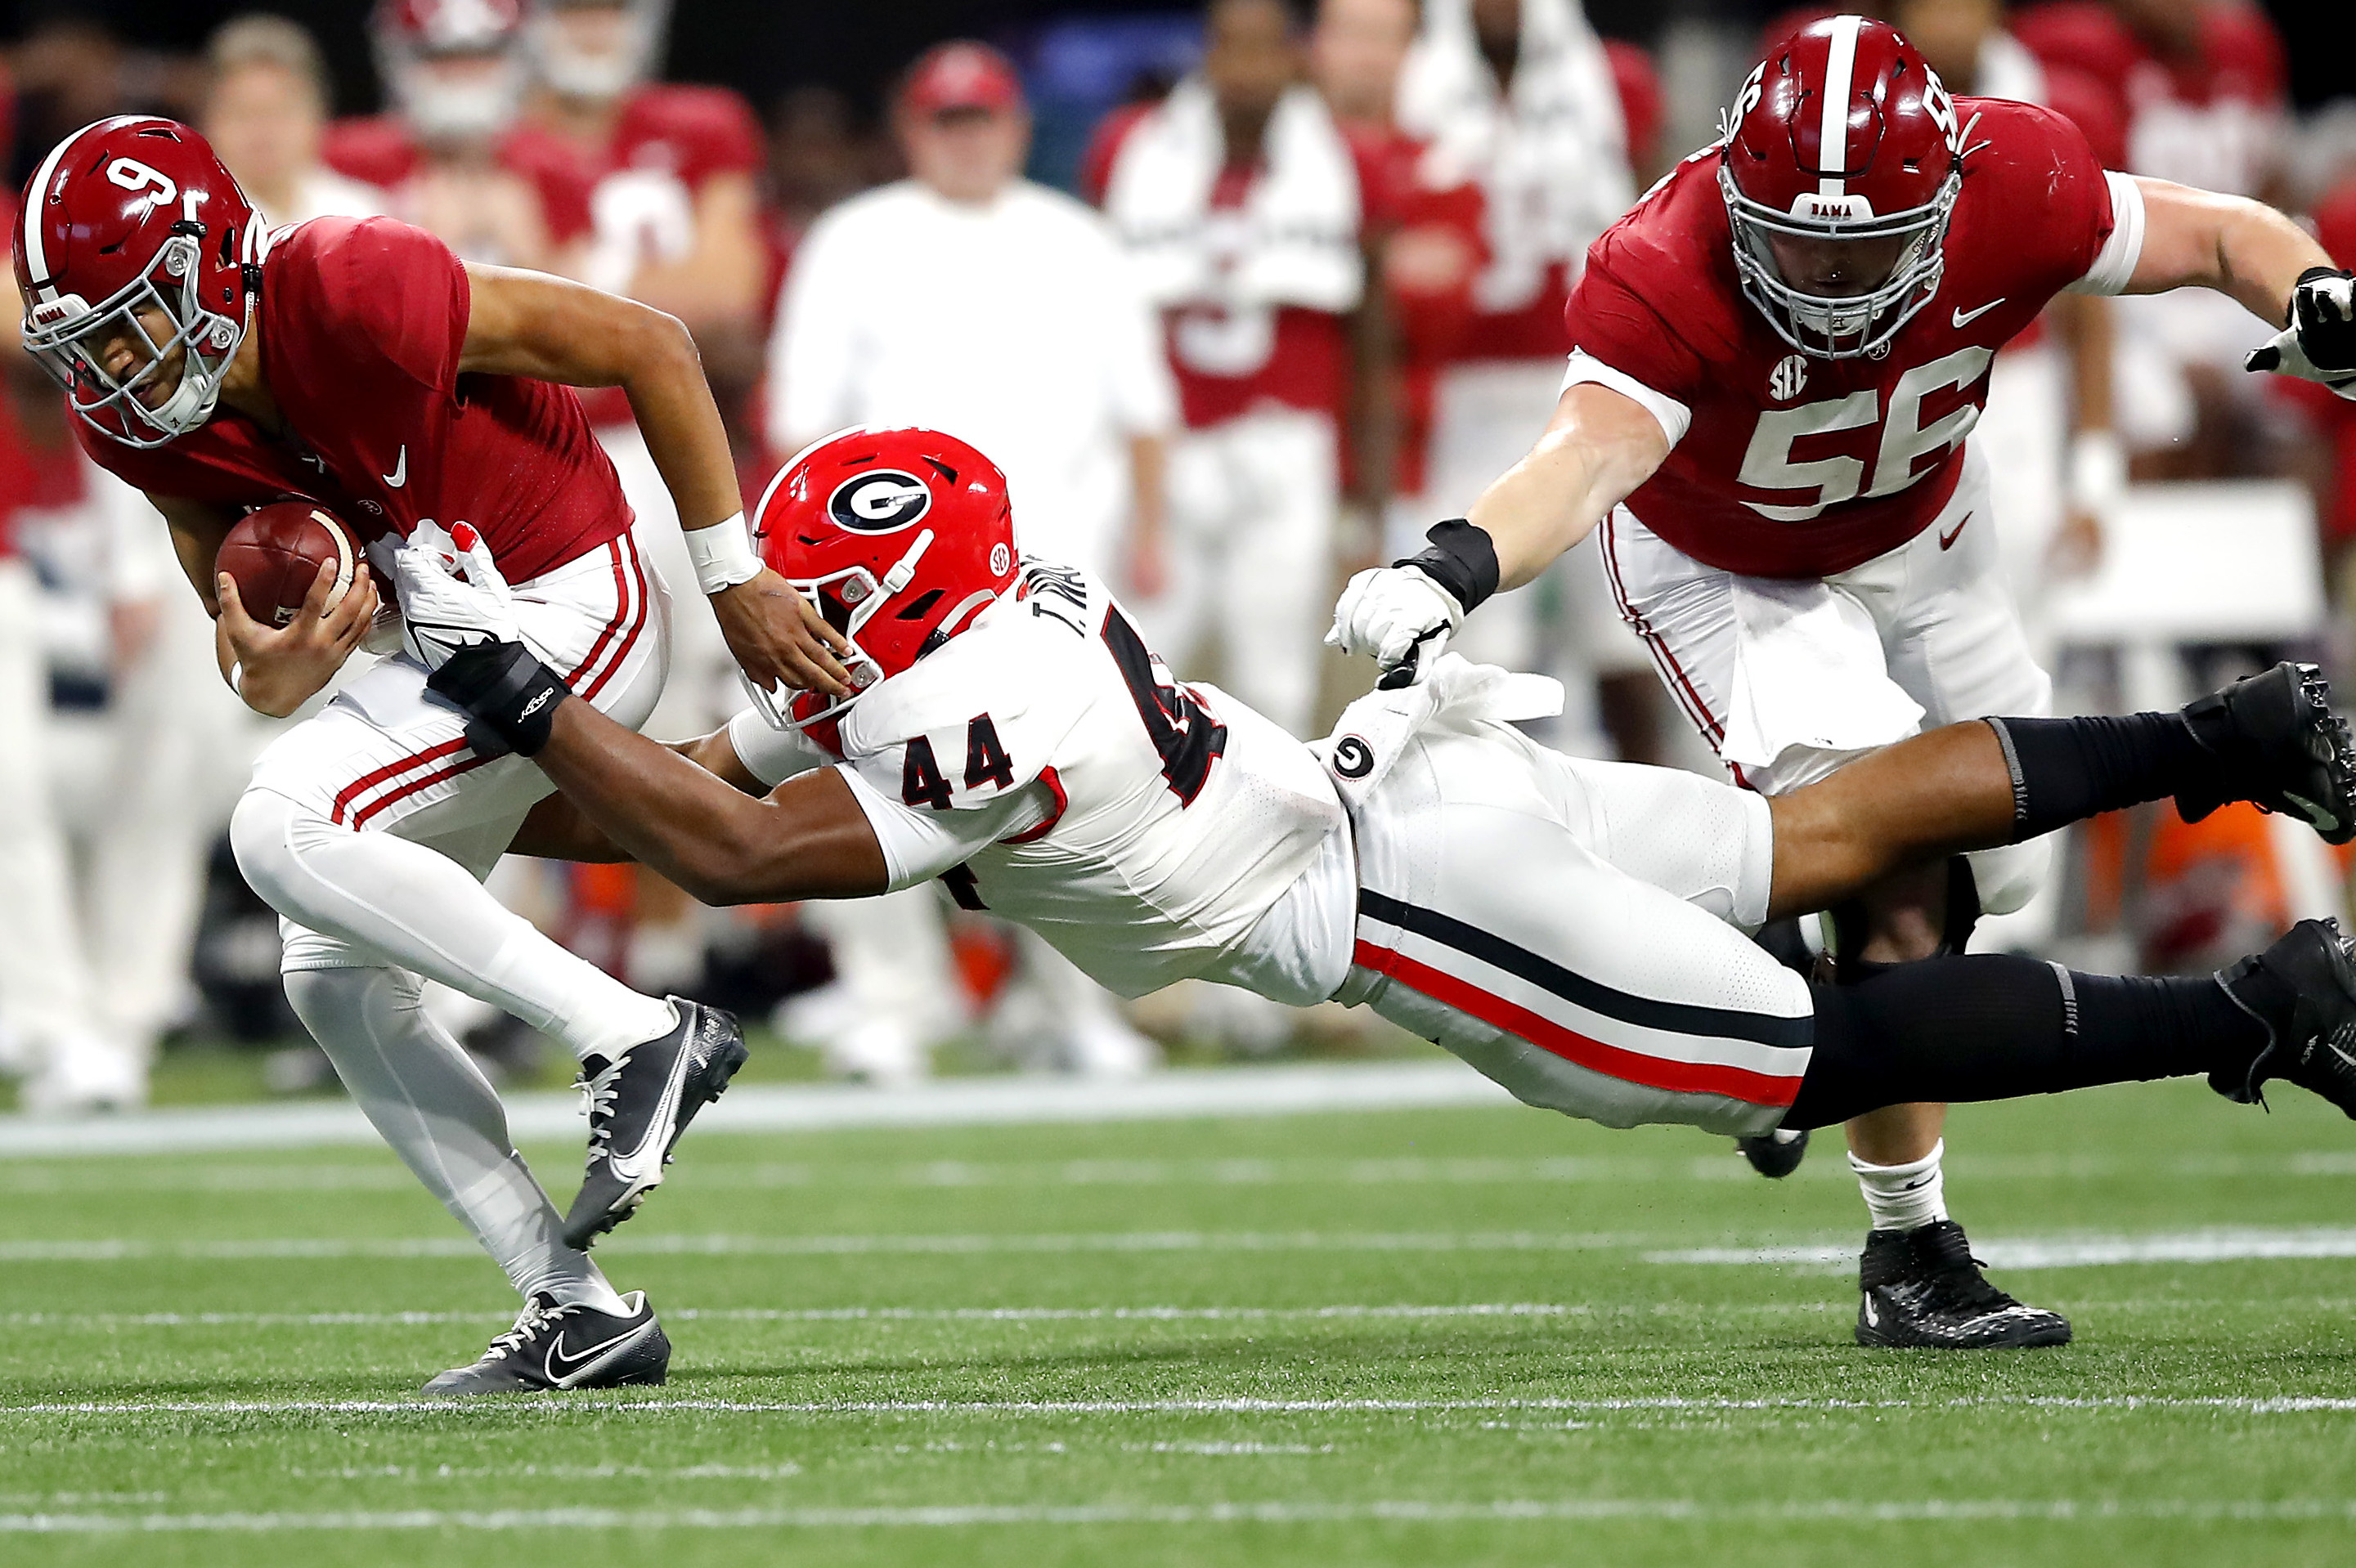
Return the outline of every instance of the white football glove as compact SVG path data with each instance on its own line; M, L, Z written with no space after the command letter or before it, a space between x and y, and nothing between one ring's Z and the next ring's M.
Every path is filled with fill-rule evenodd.
M1347 655L1371 655L1388 677L1412 660L1411 672L1418 679L1431 668L1450 639L1462 627L1466 612L1455 595L1415 566L1394 566L1362 571L1352 577L1337 602L1333 622L1323 642Z
M2288 327L2245 357L2245 370L2271 371L2324 384L2342 398L2356 400L2356 277L2319 267L2303 272L2293 290Z
M392 557L403 619L403 647L430 669L439 669L458 649L480 642L521 642L510 592L479 531L462 521L446 531L432 520L422 521Z

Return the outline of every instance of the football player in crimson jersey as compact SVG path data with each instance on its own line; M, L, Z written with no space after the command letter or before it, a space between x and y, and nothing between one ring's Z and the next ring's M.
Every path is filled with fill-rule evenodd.
M49 150L26 190L14 235L27 346L62 384L91 458L148 494L215 623L222 676L259 712L285 716L320 691L369 632L378 595L366 572L333 604L327 562L292 624L274 629L250 615L215 554L244 511L293 496L323 503L380 548L402 538L470 542L483 564L529 582L517 620L584 698L634 725L651 709L666 670L667 591L639 561L627 509L570 385L625 387L701 545L697 573L751 680L842 690L838 635L749 552L732 460L691 346L676 322L641 306L541 275L466 264L426 232L390 219L323 219L267 233L200 135L172 121L128 116L89 125ZM230 826L241 871L283 916L288 997L372 1121L526 1294L525 1317L489 1360L435 1380L437 1393L659 1380L668 1351L649 1307L616 1296L582 1250L659 1182L665 1149L744 1057L734 1020L692 1003L641 997L540 934L480 886L544 784L447 706L430 701L413 649L431 628L402 618L412 655L380 661L262 754ZM497 1093L420 1007L421 976L439 980L562 1039L581 1061L593 1100L590 1171L562 1222L511 1147Z
M403 600L434 625L432 686L542 768L564 793L539 807L518 848L592 859L635 854L713 903L867 896L941 878L961 901L1030 925L1103 984L1131 996L1198 976L1290 1003L1359 1002L1458 1054L1529 1103L1617 1125L1680 1122L1728 1132L1820 1125L1895 1100L1995 1097L2199 1071L2237 1100L2286 1076L2356 1115L2356 1071L2328 1041L2356 1024L2356 970L2334 925L2311 922L2220 976L2127 978L2068 974L2022 956L1986 955L1902 967L1857 986L1809 985L1739 933L1843 898L1896 863L2035 836L2088 811L2173 790L2195 812L2236 796L2303 810L2332 837L2356 837L2356 756L2311 667L2283 666L2175 714L1958 723L1862 759L1826 781L1774 799L1681 771L1569 760L1504 723L1560 705L1559 686L1445 656L1421 684L1361 699L1322 747L1309 748L1221 690L1176 683L1093 574L1016 555L1003 476L980 452L937 432L855 429L818 444L777 476L758 509L766 556L849 639L851 697L804 695L674 750L654 745L577 699L515 634L516 605L484 562L460 581L439 554L410 545L398 561ZM1869 1326L1905 1290L1879 1281Z
M1772 795L1802 785L1927 723L1998 711L2042 711L2051 695L1998 582L1980 454L1967 443L1996 351L2059 294L2211 287L2288 326L2251 364L2325 380L2356 377L2349 280L2296 225L2257 203L2104 172L2076 129L2051 112L2014 101L1951 99L1909 44L1883 24L1841 16L1806 27L1769 54L1736 100L1724 141L1684 161L1596 244L1566 315L1574 351L1557 414L1535 448L1419 556L1352 581L1329 640L1398 668L1444 640L1491 592L1526 583L1563 550L1600 528L1623 617L1646 639L1671 692L1743 784ZM1995 1343L2061 1338L2068 1326L1996 1293L1944 1239L1938 1107L1907 1107L1851 1128L1852 1155L1875 1217L1865 1276L1909 1278L1916 1287L1873 1307L1885 1337L1894 1312L1933 1344L1958 1341L1931 1319L1996 1326ZM2029 844L1879 884L1836 918L1840 965L1854 979L1887 964L1959 948L1976 912L2019 908L2042 874L2043 852Z
M434 233L466 261L576 274L590 230L588 188L551 138L519 123L526 79L522 0L380 0L369 19L378 66L393 106L386 114L339 120L329 130L322 155L338 173L382 190L386 211Z

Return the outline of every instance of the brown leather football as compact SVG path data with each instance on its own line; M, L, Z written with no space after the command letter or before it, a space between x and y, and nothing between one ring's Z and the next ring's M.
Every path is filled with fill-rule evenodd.
M332 607L368 567L353 532L329 511L311 502L294 501L271 504L248 515L230 529L216 557L217 570L231 576L247 613L265 625L285 626L301 608L322 562L332 562L337 570L327 605Z

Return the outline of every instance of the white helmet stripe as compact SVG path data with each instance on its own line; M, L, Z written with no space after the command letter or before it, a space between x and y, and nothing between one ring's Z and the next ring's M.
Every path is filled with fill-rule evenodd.
M1842 15L1832 18L1824 104L1820 124L1819 169L1836 171L1828 176L1820 174L1818 195L1832 197L1846 196L1846 182L1837 173L1847 168L1848 113L1858 43L1863 18L1857 15Z
M59 142L46 157L27 189L28 198L23 219L27 274L38 286L41 304L52 303L57 295L45 254L40 213L46 205L48 188L57 168L70 147L102 122L88 126Z

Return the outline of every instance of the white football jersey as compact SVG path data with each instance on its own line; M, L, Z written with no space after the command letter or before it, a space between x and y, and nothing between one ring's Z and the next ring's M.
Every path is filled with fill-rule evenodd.
M1226 980L1315 1000L1345 975L1355 876L1344 810L1324 770L1301 741L1222 691L1176 683L1099 580L1076 570L1026 558L1018 588L935 653L870 691L840 722L840 761L747 710L731 724L731 739L744 765L769 784L834 761L875 827L895 891L939 876L965 906L985 908L1033 928L1103 986L1134 997L1189 976ZM1290 971L1302 985L1270 986L1270 968Z

